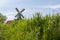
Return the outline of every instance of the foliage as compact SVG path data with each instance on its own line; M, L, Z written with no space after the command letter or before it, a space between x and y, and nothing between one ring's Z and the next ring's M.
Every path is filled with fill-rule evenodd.
M41 13L38 13L30 19L17 20L15 21L11 24L2 24L4 23L0 24L0 40L60 40L60 14L52 15L53 16L47 15L44 17L41 15L39 14Z
M4 23L4 21L8 18L0 13L0 22L3 23Z

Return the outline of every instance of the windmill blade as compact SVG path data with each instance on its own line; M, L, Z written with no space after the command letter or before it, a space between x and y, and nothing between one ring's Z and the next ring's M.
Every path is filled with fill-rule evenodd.
M17 15L14 17L17 17L18 13Z
M22 13L25 9L22 9L20 12Z
M15 8L17 12L19 12L18 8Z
M21 14L21 15L23 18L25 17Z

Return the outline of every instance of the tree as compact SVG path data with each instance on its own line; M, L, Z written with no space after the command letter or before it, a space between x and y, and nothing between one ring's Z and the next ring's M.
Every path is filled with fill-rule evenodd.
M3 23L4 23L7 18L7 17L3 15L0 13L0 22Z

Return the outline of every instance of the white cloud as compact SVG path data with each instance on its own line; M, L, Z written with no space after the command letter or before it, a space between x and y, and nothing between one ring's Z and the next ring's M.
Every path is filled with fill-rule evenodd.
M60 8L60 4L58 5L49 5L43 6L46 8L50 8L55 9Z
M5 6L9 1L10 0L0 0L0 7Z
M35 6L35 8L47 8L56 9L60 8L60 4L58 5L46 5L40 6L42 5L38 6Z
M16 17L14 16L18 13L15 11L10 11L6 12L7 11L1 13L7 17L7 20L12 20Z

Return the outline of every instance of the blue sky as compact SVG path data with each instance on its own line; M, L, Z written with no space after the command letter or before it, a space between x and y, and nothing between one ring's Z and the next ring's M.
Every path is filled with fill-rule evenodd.
M27 9L22 13L26 18L31 17L33 17L31 16L37 12L41 12L43 16L44 15L47 13L53 14L52 13L53 11L58 12L60 12L60 0L0 0L0 12L8 17L7 21L8 20L12 20L16 17L14 17L17 13L15 9L16 7L20 10L22 10L23 8Z

